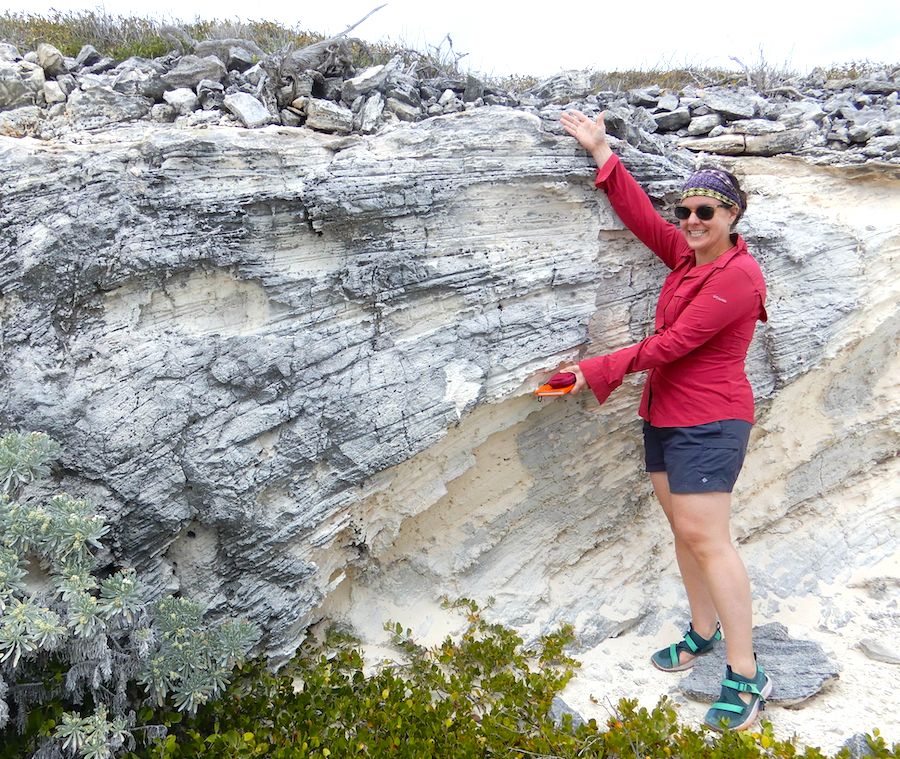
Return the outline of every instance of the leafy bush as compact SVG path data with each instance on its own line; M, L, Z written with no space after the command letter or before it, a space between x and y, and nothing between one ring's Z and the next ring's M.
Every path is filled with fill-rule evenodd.
M571 637L570 629L543 638L535 649L524 648L521 638L509 629L485 622L474 602L464 600L454 604L469 614L469 626L458 642L448 639L432 651L422 648L398 624L391 632L406 661L365 677L363 657L350 638L331 635L323 647L310 642L284 670L274 675L258 662L242 668L224 697L200 708L194 717L177 723L163 743L131 757L219 757L318 757L359 755L408 757L481 756L489 746L551 746L558 731L548 714L553 697L565 685L578 664L561 652Z
M275 674L260 660L243 661L258 632L244 621L205 625L201 607L185 599L167 597L148 609L133 571L100 572L94 556L108 528L86 503L59 494L43 506L14 502L4 493L0 507L0 722L10 723L0 737L1 756L34 755L35 759L104 759L117 755L130 759L251 759L321 759L365 756L410 759L489 757L644 757L822 759L822 752L776 739L769 723L754 732L717 734L678 723L674 705L664 698L650 711L624 699L602 726L593 719L576 727L569 713L554 721L550 706L580 665L564 652L573 634L567 626L529 646L513 630L486 621L478 604L466 598L449 605L467 615L464 633L428 649L399 624L389 626L399 659L368 674L356 640L334 633L320 643L310 639L288 665ZM45 474L59 448L46 436L10 434L0 438L0 484L10 494ZM872 757L900 757L900 743L890 748L876 730L867 739Z
M201 707L193 717L176 716L169 735L157 744L129 754L127 759L185 759L201 756L208 758L339 759L362 756L413 759L489 757L548 758L605 757L694 757L756 759L763 757L820 759L823 755L815 749L799 750L792 742L776 740L769 723L752 733L719 734L678 724L675 706L664 697L653 710L638 707L635 701L623 700L602 727L593 720L574 728L570 714L555 722L549 715L551 703L579 666L563 652L572 635L568 627L541 639L535 647L526 647L519 636L503 626L487 623L475 602L464 599L452 605L467 614L468 625L457 641L448 638L435 648L422 648L400 624L390 628L400 659L367 675L363 657L351 638L332 634L321 644L309 642L289 665L275 675L257 661L243 666L222 698ZM874 757L900 757L900 744L890 749L876 732L868 741ZM167 714L159 713L155 718L165 722Z
M203 623L203 608L188 599L167 597L148 607L135 571L127 568L112 572L97 566L96 552L109 528L88 503L63 494L54 496L44 505L11 501L9 496L49 471L48 462L59 453L59 446L45 435L10 433L0 438L0 722L4 746L24 752L42 746L43 756L57 756L59 747L88 759L108 757L130 741L135 719L133 707L146 700L138 685L159 706L171 697L177 710L190 713L225 690L234 666L242 661L259 636L255 626L243 621L228 621L212 626Z

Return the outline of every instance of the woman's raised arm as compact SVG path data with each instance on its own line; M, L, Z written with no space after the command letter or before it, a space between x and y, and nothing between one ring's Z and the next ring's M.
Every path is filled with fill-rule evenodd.
M615 212L626 226L671 269L676 267L679 256L691 251L679 229L661 217L656 211L646 193L614 155L608 143L603 112L593 120L580 111L566 111L561 117L561 123L565 130L578 141L581 146L591 154L598 166L597 185L605 191Z

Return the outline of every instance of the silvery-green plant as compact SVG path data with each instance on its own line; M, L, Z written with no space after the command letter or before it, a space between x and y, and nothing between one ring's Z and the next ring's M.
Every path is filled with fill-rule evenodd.
M57 703L77 710L66 712L34 756L43 759L77 756L87 759L107 759L134 740L136 707L144 700L163 706L169 699L178 710L189 713L223 693L233 671L260 637L258 628L250 622L229 620L218 624L204 624L204 608L189 599L168 596L149 606L134 569L126 568L113 572L97 565L96 555L109 528L103 517L94 513L90 504L63 494L53 496L44 504L14 501L22 487L47 474L51 460L59 454L59 446L43 433L10 433L0 437L0 731L13 719L22 732L30 709L39 704ZM88 715L78 708L87 701L95 707Z

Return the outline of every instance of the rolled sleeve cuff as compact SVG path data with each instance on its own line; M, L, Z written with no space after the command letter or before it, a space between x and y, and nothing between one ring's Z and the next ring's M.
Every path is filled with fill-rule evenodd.
M614 154L605 162L603 166L597 169L595 184L597 188L605 190L605 185L606 181L619 163L620 162L618 156Z
M600 405L601 405L622 382L622 377L610 378L608 373L609 361L607 356L600 356L581 361L578 365L581 370L586 382Z

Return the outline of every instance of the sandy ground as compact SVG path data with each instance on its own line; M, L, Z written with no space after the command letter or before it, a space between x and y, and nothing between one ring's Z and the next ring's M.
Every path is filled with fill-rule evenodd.
M900 742L900 690L879 685L889 684L900 667L870 660L860 652L852 649L843 653L841 677L823 692L802 704L789 708L768 704L762 718L771 722L777 737L784 739L795 737L799 744L818 747L828 754L836 753L847 738L858 732L867 732L877 727L888 741ZM682 632L672 626L653 638L631 635L609 640L602 645L579 656L583 667L561 696L567 704L586 718L595 717L600 723L606 719L614 705L623 697L636 698L644 706L651 708L662 695L668 695L678 705L680 718L687 723L700 724L709 705L683 698L676 687L682 675L659 672L648 663L649 653L679 638ZM795 627L788 625L793 634Z

